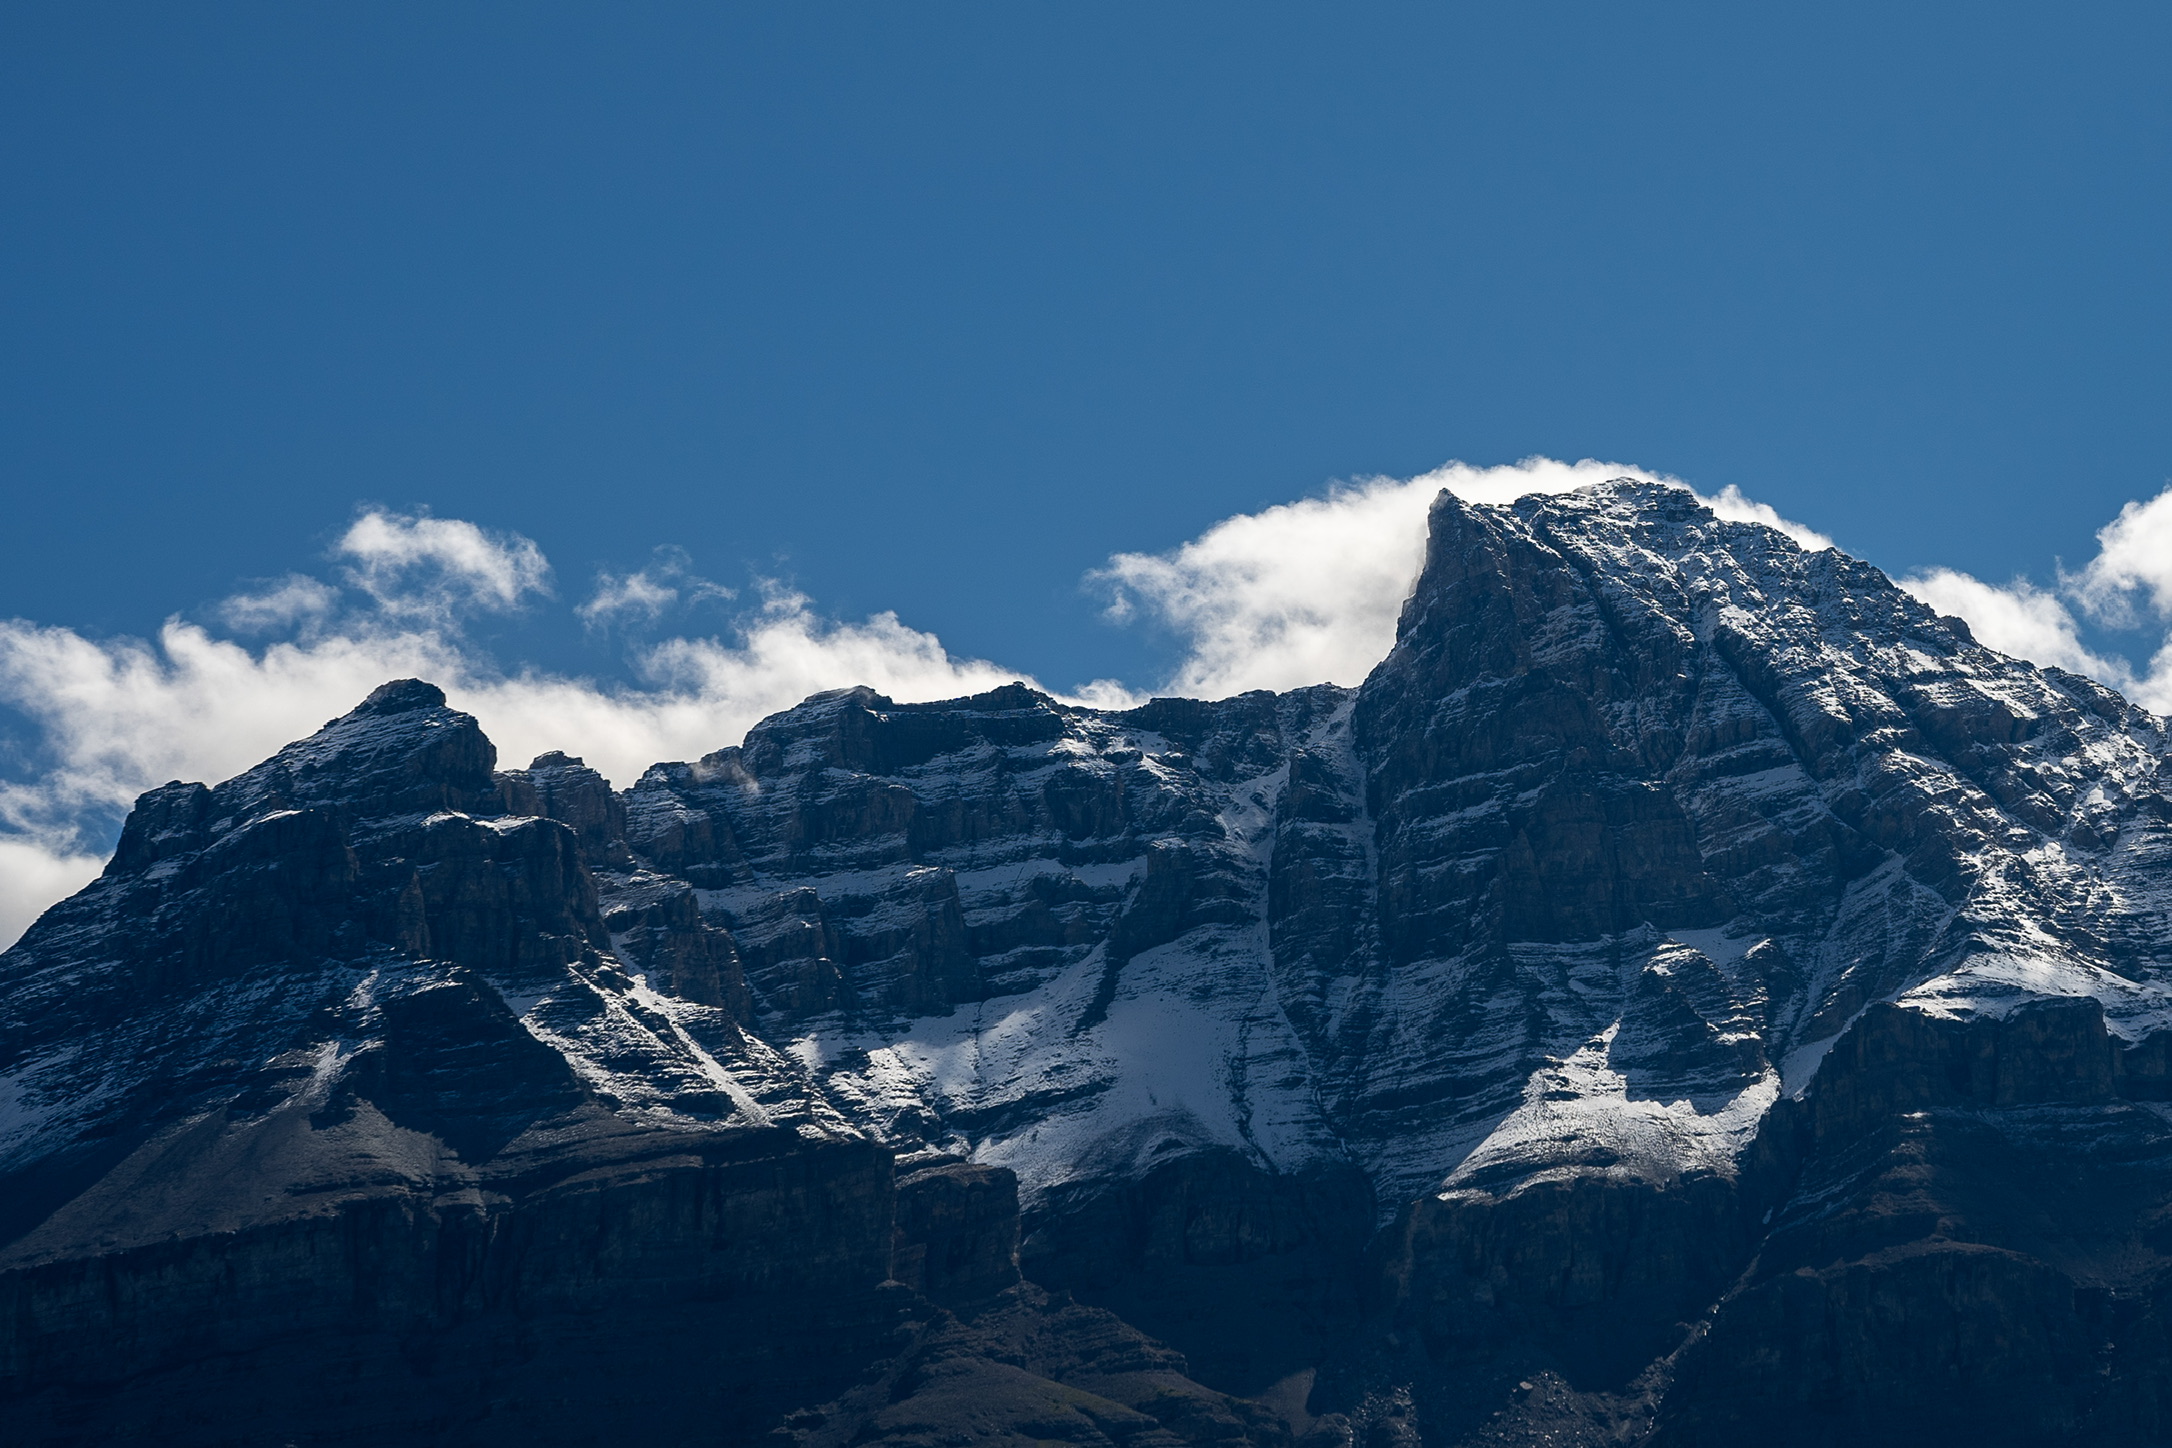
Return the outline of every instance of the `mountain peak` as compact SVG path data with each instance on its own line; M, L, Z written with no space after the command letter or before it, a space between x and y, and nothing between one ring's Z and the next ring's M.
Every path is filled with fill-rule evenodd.
M390 715L447 706L447 697L440 687L419 679L408 678L390 681L377 687L351 712L349 717L371 715Z

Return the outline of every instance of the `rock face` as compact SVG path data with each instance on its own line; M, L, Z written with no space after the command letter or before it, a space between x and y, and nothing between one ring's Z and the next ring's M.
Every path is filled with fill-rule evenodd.
M2171 1430L2172 830L2165 723L2090 682L1993 654L1862 563L1714 516L1680 490L1620 482L1493 509L1442 496L1394 650L1363 685L1094 711L1014 685L965 700L903 705L861 688L817 696L698 762L658 764L623 793L563 754L503 773L474 722L407 680L237 780L144 795L104 876L0 958L0 1400L33 1441L610 1441L630 1414L662 1441L1276 1443L2157 1442Z

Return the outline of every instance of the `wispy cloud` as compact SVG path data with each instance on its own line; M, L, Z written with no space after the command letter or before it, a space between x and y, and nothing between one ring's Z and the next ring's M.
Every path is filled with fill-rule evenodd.
M2077 575L2062 574L2061 584L2090 615L2115 626L2128 627L2138 624L2137 595L2145 595L2150 611L2159 619L2172 619L2172 486L2147 503L2129 501L2114 520L2097 533L2100 552Z
M599 574L595 594L576 609L577 614L592 627L628 620L651 623L680 598L678 590L660 581L644 570L625 575Z
M334 612L340 604L340 590L317 579L299 574L290 574L254 592L247 592L230 597L217 606L216 615L230 628L242 633L257 634L310 629Z
M694 574L690 557L677 546L665 545L654 549L654 561L646 568L622 575L606 571L598 573L595 593L574 611L590 629L654 623L671 609L682 604L690 605L713 599L730 600L737 596L736 591Z
M11 944L43 911L95 879L106 864L106 854L70 850L65 842L25 835L0 836L0 950Z
M518 608L529 595L549 593L550 566L536 543L520 535L488 531L469 521L375 510L364 511L334 546L334 555L352 561L346 576L391 616L444 623L465 607L505 613Z

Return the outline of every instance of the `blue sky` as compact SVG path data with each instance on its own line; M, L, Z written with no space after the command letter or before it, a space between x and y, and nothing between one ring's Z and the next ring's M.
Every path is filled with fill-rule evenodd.
M295 632L438 628L477 667L654 687L658 645L794 618L813 639L886 610L947 653L1070 689L1101 678L1149 689L1198 671L1198 623L1149 606L1107 618L1112 554L1165 555L1230 520L1355 480L1538 457L1614 460L1754 497L1897 573L2035 579L2024 614L2100 554L2096 532L2172 477L2171 12L2160 6L521 5L15 6L0 14L0 489L7 520L0 616L113 652L177 614L252 652ZM2136 527L2126 595L2067 591L2076 648L2140 673L2162 635L2147 555L2172 534ZM28 708L17 667L0 774L34 787L115 717ZM0 834L99 848L115 806L43 799L44 815L0 807ZM344 593L276 621L222 604L293 574ZM460 561L515 558L525 539L549 568L500 597ZM650 588L624 608L580 613L604 577ZM388 520L376 554L347 546L369 516Z

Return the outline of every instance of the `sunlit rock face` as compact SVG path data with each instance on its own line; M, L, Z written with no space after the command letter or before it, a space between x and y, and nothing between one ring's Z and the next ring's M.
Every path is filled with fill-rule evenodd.
M2172 1208L2172 831L2165 723L2090 682L1990 653L1861 562L1713 515L1682 490L1630 481L1488 508L1442 495L1394 649L1362 686L1087 710L1015 685L963 700L903 705L861 688L819 695L700 761L658 764L622 793L564 754L502 773L476 723L405 680L239 779L146 794L105 875L0 956L0 1240L0 1388L53 1443L92 1430L225 1442L188 1403L275 1374L264 1432L372 1431L582 1441L631 1399L607 1365L653 1360L654 1415L705 1441L923 1441L932 1435L1201 1442L2155 1441L2168 1427L2164 1212Z

